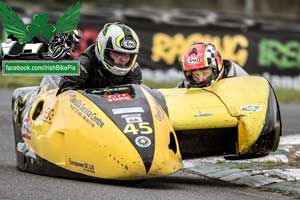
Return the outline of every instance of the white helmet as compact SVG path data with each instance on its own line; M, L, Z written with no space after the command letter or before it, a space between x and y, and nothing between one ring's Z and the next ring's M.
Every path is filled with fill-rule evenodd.
M136 65L136 61L139 49L139 40L137 35L133 29L126 25L118 23L109 23L104 25L103 29L100 32L96 40L95 49L96 55L99 61L103 64L104 68L113 74L119 76L124 76ZM109 51L130 54L130 60L126 66L122 66L115 63L110 56Z

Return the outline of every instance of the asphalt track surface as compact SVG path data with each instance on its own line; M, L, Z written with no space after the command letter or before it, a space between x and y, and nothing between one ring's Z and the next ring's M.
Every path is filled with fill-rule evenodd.
M0 200L5 199L100 199L141 199L145 200L150 199L161 199L165 200L170 199L179 199L218 200L231 199L243 200L278 199L291 199L288 197L280 194L257 190L244 186L239 186L183 171L171 176L162 178L135 182L115 183L109 183L101 181L93 182L78 180L72 180L31 174L22 172L16 169L16 164L12 124L11 119L11 97L12 91L0 91ZM299 120L299 115L300 105L294 104L288 105L281 105L281 109L283 121L284 135L289 134L296 134L300 127Z

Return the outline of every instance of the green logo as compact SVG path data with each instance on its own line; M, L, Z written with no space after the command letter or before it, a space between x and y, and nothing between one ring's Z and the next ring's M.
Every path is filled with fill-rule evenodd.
M259 46L259 56L258 60L260 65L268 67L275 66L281 69L298 68L300 68L300 42L295 40L291 40L286 42L282 42L278 40L274 39L264 39L260 41Z
M78 2L70 8L59 18L55 24L48 24L48 14L42 13L36 14L32 16L32 24L25 25L21 18L9 7L4 4L0 1L0 16L2 19L4 29L7 35L12 35L18 39L19 43L23 44L32 41L34 37L41 38L48 41L55 35L59 33L67 33L72 31L76 29L79 21L80 9L80 3Z

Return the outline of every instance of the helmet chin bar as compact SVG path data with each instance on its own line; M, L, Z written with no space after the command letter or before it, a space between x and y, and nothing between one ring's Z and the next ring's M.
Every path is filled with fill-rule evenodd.
M127 74L131 69L132 68L131 66L133 65L123 66L119 66L115 63L113 61L110 57L106 57L105 59L104 57L102 61L101 59L102 64L104 65L106 70L110 72L112 74L118 76L123 76Z
M189 82L189 86L192 87L206 87L211 85L212 83L212 81L203 81L199 83L195 83L197 82L193 80L195 79L192 79L187 82Z
M117 76L124 76L130 71L131 67L123 68L118 67L116 66L112 66L111 69L111 73Z

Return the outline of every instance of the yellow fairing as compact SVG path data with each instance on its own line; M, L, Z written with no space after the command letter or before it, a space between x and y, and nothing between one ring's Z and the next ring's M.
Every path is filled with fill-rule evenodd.
M143 93L144 92L149 104L154 117L153 116L154 126L156 131L155 140L155 151L152 165L149 172L149 176L161 176L161 174L165 174L165 175L173 173L182 168L183 166L181 159L180 151L178 146L178 142L176 136L169 119L161 107L156 101L148 92L143 89ZM174 149L167 148L170 143L170 138L174 138L175 145Z
M229 127L238 127L238 133L237 154L242 154L246 153L259 137L263 127L268 104L269 88L269 84L264 78L251 76L252 77L243 77L227 78L219 81L212 86L204 88L192 88L188 89L184 88L172 89L162 89L160 90L165 97L171 121L175 130L209 129L213 129ZM256 111L247 111L248 106L258 106Z
M192 88L188 89L184 88L177 89L169 89L159 90L162 92L166 99L170 119L175 130L189 130L194 129L217 128L232 127L236 125L237 119L229 115L224 105L217 96L209 91L203 89L197 88Z
M259 136L262 130L264 123L267 109L268 105L269 89L269 84L265 78L259 77L251 76L253 77L239 77L228 79L223 80L224 84L219 84L215 85L212 89L223 100L232 116L235 116L238 120L238 150L239 154L243 154L247 152L251 146L255 143ZM254 105L258 106L258 110L253 112L242 109L244 107L248 105Z
M151 168L147 173L142 159L137 150L126 136L114 123L109 117L87 98L78 92L66 92L60 95L56 98L56 90L52 90L42 95L32 106L29 116L31 123L31 140L25 139L26 143L33 152L52 163L70 171L95 177L107 179L137 179L156 176L164 176L173 173L182 168L182 162L175 135L168 118L157 102L146 92L144 92L149 102L152 112L158 114L157 118L153 116L155 140L155 150ZM171 149L168 146L170 142L170 133L175 137L176 148ZM80 110L76 105L79 101L85 108ZM95 114L88 117L83 113L90 112ZM41 112L37 109L43 103Z

